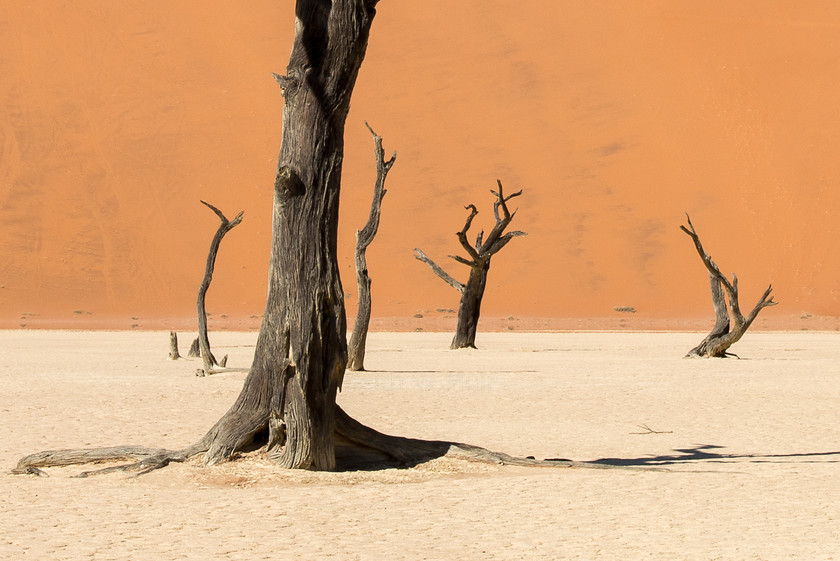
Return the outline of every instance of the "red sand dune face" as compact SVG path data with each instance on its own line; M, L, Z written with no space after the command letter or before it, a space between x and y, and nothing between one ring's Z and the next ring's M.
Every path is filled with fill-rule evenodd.
M756 2L529 2L523 8L496 1L381 2L348 120L340 235L340 257L350 317L355 314L356 290L352 264L353 232L366 221L375 173L367 120L399 156L388 180L380 233L368 252L376 317L404 317L457 306L457 294L411 256L418 246L459 277L466 271L445 256L459 251L454 234L464 224L464 204L475 203L481 212L474 226L490 227L492 189L500 178L508 190L523 188L514 225L528 232L495 257L483 310L485 316L615 317L614 306L635 306L638 318L710 318L707 277L689 239L677 229L687 210L722 271L739 273L744 308L749 308L770 281L782 306L763 311L763 317L840 316L837 240L840 126L840 4L830 1L788 7ZM198 201L209 200L231 216L244 208L246 220L223 241L207 309L245 323L262 313L268 257L272 184L281 128L282 98L270 72L284 72L293 33L293 2L206 3L198 9L165 2L130 4L86 0L59 7L39 2L3 4L0 15L0 325L103 327L190 322L208 246L219 220Z

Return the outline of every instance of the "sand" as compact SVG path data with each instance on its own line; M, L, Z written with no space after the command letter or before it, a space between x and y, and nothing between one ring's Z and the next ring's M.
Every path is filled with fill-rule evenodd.
M684 360L681 355L703 336L699 333L480 333L478 351L448 351L448 333L371 333L367 362L370 372L348 374L339 401L353 416L383 431L410 436L464 441L515 454L613 462L668 471L512 468L441 459L411 469L334 473L280 471L253 453L235 462L207 468L196 462L172 466L136 479L117 473L80 480L70 478L79 468L49 469L50 478L9 475L18 457L42 449L135 443L176 448L194 441L229 407L242 384L243 372L196 378L197 360L167 361L168 335L163 332L0 331L0 427L0 559L102 560L217 559L482 559L827 560L840 558L840 430L837 423L840 381L837 333L750 333L733 349L743 360ZM212 333L215 351L229 354L231 367L249 365L255 333Z
M471 202L479 208L474 230L491 225L491 190L499 178L509 190L524 188L513 227L529 232L494 258L482 311L489 317L611 317L615 306L634 306L645 319L709 317L707 276L688 238L677 229L688 210L708 250L725 273L738 272L746 308L772 283L780 306L761 315L840 317L840 264L833 243L840 235L840 166L836 165L840 131L836 94L840 86L840 4L832 0L792 3L755 0L695 2L669 0L594 2L534 0L523 6L488 0L381 1L348 116L339 239L340 262L351 316L357 301L352 265L353 232L366 222L376 173L366 119L399 156L388 178L380 232L368 253L376 316L410 318L429 309L457 307L457 293L411 256L418 246L460 280L467 270L445 256L460 251L456 237ZM223 240L207 311L235 319L234 328L251 330L248 320L263 313L268 259L272 188L281 134L282 98L271 73L285 70L292 41L294 3L290 0L255 0L247 4L210 0L199 10L191 4L153 0L128 7L101 0L78 0L71 3L3 2L0 12L0 327L161 328L156 318L190 319L217 218L198 201L212 202L230 216L244 209L244 222Z

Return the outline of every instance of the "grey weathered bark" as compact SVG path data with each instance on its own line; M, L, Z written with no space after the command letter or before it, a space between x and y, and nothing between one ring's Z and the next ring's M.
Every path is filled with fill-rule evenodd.
M338 459L393 460L404 465L444 455L467 457L497 463L538 466L612 468L608 466L559 460L517 458L461 443L438 441L421 441L385 435L354 421L334 403L344 375L347 357L345 315L336 252L339 186L343 156L343 131L351 94L364 54L377 0L297 0L294 44L286 76L275 76L285 95L283 138L275 183L273 233L266 310L255 348L253 363L236 402L198 442L179 451L130 446L106 448L44 451L20 459L14 473L41 473L40 467L130 459L131 463L80 474L101 473L119 470L144 473L203 453L206 465L224 461L255 441L266 442L267 455L286 468L335 469ZM499 232L492 248L506 244ZM507 221L511 220L500 191L499 196Z
M385 161L382 140L366 122L368 128L373 136L377 176L374 188L374 193L368 220L363 229L356 231L355 266L358 291L358 309L352 333L348 345L348 357L347 368L352 371L363 371L367 336L371 315L371 279L368 273L366 258L366 250L374 238L378 230L380 219L382 201L387 191L384 186L387 175L396 159L396 151L394 151L390 159Z
M486 286L486 281L492 256L502 249L514 237L528 235L521 231L505 232L516 212L509 212L507 204L509 200L522 194L521 190L508 196L504 195L501 181L497 180L498 192L491 190L496 199L494 206L495 225L485 240L483 230L477 235L474 247L467 238L467 234L478 211L474 204L464 207L470 211L463 228L456 234L462 247L470 257L450 256L454 260L470 267L470 273L466 285L457 281L447 273L419 249L415 249L415 257L429 266L434 273L461 293L457 319L456 331L450 346L453 349L475 347L476 330L480 315L481 304Z
M709 335L698 345L689 351L686 356L713 357L722 358L729 356L728 349L742 337L762 309L777 304L770 295L772 291L772 285L767 288L758 302L746 317L740 312L737 276L733 274L731 283L722 273L706 252L687 213L687 226L681 224L680 229L691 238L709 274L711 292L716 318L715 324Z
M207 374L213 373L213 367L220 364L212 353L207 332L207 319L205 303L207 291L211 283L217 255L221 241L227 233L242 221L244 211L240 212L233 220L228 220L222 212L214 206L204 201L199 201L210 209L219 217L221 222L212 240L208 254L204 276L199 288L197 300L198 336L200 355L203 359L204 369Z
M177 333L174 331L170 331L170 341L169 360L177 360L181 358L179 353L178 344Z

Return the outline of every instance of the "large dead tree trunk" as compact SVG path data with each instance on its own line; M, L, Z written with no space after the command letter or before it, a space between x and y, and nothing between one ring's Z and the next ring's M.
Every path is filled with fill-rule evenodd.
M470 257L450 256L454 260L470 267L470 274L466 284L459 283L419 249L415 249L415 257L429 266L434 273L461 293L456 329L450 348L454 349L465 348L475 348L475 339L481 304L486 286L486 281L492 256L502 249L513 237L528 235L521 231L505 232L516 212L509 212L507 204L509 200L522 194L521 190L508 196L504 195L501 181L497 180L498 191L490 191L496 198L494 206L495 225L485 240L483 230L478 234L474 246L468 241L467 234L478 211L474 204L469 205L465 208L470 211L463 228L456 234L462 247Z
M377 176L369 218L363 229L356 232L355 264L358 293L358 308L354 326L348 346L348 359L347 368L352 371L364 371L364 361L366 346L366 341L371 315L371 286L372 282L368 273L366 258L366 250L374 238L378 230L381 212L381 203L387 191L384 187L386 177L396 159L396 150L389 160L385 162L381 136L377 135L369 125L365 123L373 136Z
M224 461L258 437L268 440L267 454L284 467L323 470L335 470L336 394L342 382L347 359L346 322L337 256L337 238L340 182L344 152L344 129L351 95L366 48L377 0L297 0L295 10L295 36L285 76L273 75L283 91L284 100L282 140L274 186L272 238L266 306L250 371L234 404L199 442L182 450L110 449L111 456L139 459L125 469L144 471L203 452L206 465ZM80 456L76 450L48 454L49 461L57 463ZM18 470L34 465L37 455L20 461Z
M576 466L603 469L608 466L567 461L517 458L461 443L441 441L422 441L385 435L354 421L334 403L344 375L347 357L345 313L336 254L339 186L343 156L343 131L351 94L365 51L376 0L297 0L295 38L286 76L275 76L285 95L283 138L275 183L273 232L266 311L257 340L253 362L236 402L197 443L177 451L133 446L45 451L22 458L13 472L43 474L42 467L122 460L133 462L80 474L134 471L140 474L204 453L205 464L222 462L259 439L270 457L285 467L329 470L337 467L337 459L386 460L407 465L446 454L498 463L540 466ZM500 189L497 204L497 226L477 253L485 261L518 233L501 234L511 217ZM498 216L501 207L505 218Z
M234 219L229 221L221 211L212 205L204 201L199 201L210 209L219 217L221 222L212 240L208 254L204 276L198 291L197 305L199 351L203 360L205 374L213 373L213 367L220 364L212 353L207 329L206 300L206 294L212 280L216 259L221 242L225 235L242 221L244 211L240 212Z
M716 316L716 322L710 334L698 345L689 351L688 356L711 357L723 358L732 355L726 351L742 337L762 309L777 304L770 295L773 286L768 287L758 302L746 317L740 312L737 276L733 274L733 278L731 282L724 276L703 247L689 216L686 214L688 226L683 225L679 226L692 240L709 274L711 294Z
M296 7L296 33L286 76L274 75L284 93L284 126L274 190L273 236L266 307L250 373L235 404L206 436L209 446L204 462L213 463L225 460L258 432L268 429L269 455L284 467L323 470L335 469L336 395L343 378L347 358L345 311L336 250L340 183L344 151L344 128L351 95L365 51L376 2L372 0L298 0Z

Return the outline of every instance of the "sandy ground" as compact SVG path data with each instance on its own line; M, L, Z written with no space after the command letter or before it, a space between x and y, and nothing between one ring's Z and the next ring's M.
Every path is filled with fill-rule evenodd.
M371 334L366 373L348 373L340 402L355 417L388 433L464 441L515 454L612 462L639 467L665 467L668 471L510 468L442 459L412 469L334 473L284 472L251 455L238 462L207 468L197 463L174 465L137 479L118 474L71 480L78 468L51 469L49 478L8 474L20 456L42 449L135 443L179 448L197 439L231 404L242 384L243 372L196 378L197 360L167 361L168 336L160 332L116 332L0 331L0 427L0 558L49 560L274 559L309 558L348 559L798 559L840 559L840 429L836 420L840 397L839 334L829 333L750 333L735 349L743 360L693 360L680 358L702 335L695 333L526 333L480 334L478 351L447 351L448 333ZM217 333L211 339L219 353L230 353L230 366L247 366L253 351L254 333Z

